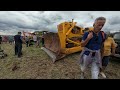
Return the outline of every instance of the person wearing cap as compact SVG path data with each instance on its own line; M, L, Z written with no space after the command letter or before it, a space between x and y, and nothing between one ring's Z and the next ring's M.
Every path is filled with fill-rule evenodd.
M2 36L0 34L0 45L2 41Z

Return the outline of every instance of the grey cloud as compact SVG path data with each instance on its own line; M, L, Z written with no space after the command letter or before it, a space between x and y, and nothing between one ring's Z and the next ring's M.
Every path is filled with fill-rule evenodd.
M0 14L0 32L7 33L15 34L19 31L30 31L28 32L34 31L49 30L55 32L57 32L57 25L62 22L67 21L71 21L73 18L76 23L77 21L77 25L84 27L87 27L92 26L93 23L95 18L101 16L103 16L107 18L107 21L103 30L119 30L120 26L120 22L119 24L120 18L120 13L119 11L113 12L115 11L1 11Z
M120 16L114 16L116 17L111 17L109 23L111 25L120 24Z

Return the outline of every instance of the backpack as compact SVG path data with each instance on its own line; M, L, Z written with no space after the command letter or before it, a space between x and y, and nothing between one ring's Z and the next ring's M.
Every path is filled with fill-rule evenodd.
M102 42L100 52L102 53L103 52L104 42L107 37L105 33L103 32L105 31L100 31L102 35Z
M102 36L102 42L104 42L106 38L106 33L105 35L104 31L100 31L100 32ZM89 33L92 32L94 31L89 31Z
M100 31L100 32L102 36L102 39L101 50L104 46L104 42L106 38L106 33L105 35L104 31ZM89 33L92 32L94 31L89 31Z
M102 35L102 41L104 42L106 38L106 33L105 35L104 31L100 31Z

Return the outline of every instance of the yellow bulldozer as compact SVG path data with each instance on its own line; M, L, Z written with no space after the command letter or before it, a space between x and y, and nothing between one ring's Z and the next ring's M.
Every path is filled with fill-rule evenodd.
M52 58L54 64L55 61L60 59L64 57L69 54L75 53L76 52L80 52L82 50L81 43L82 37L84 33L84 32L92 30L94 28L83 28L76 25L77 23L78 22L74 22L72 18L72 21L70 22L65 22L61 23L57 26L58 30L57 33L49 32L45 32L43 36L44 38L44 46L40 48L43 50Z

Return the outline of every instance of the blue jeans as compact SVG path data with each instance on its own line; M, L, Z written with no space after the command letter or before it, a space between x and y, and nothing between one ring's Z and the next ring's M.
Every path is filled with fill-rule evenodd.
M102 60L102 66L106 66L105 67L107 66L109 62L110 56L104 56Z

